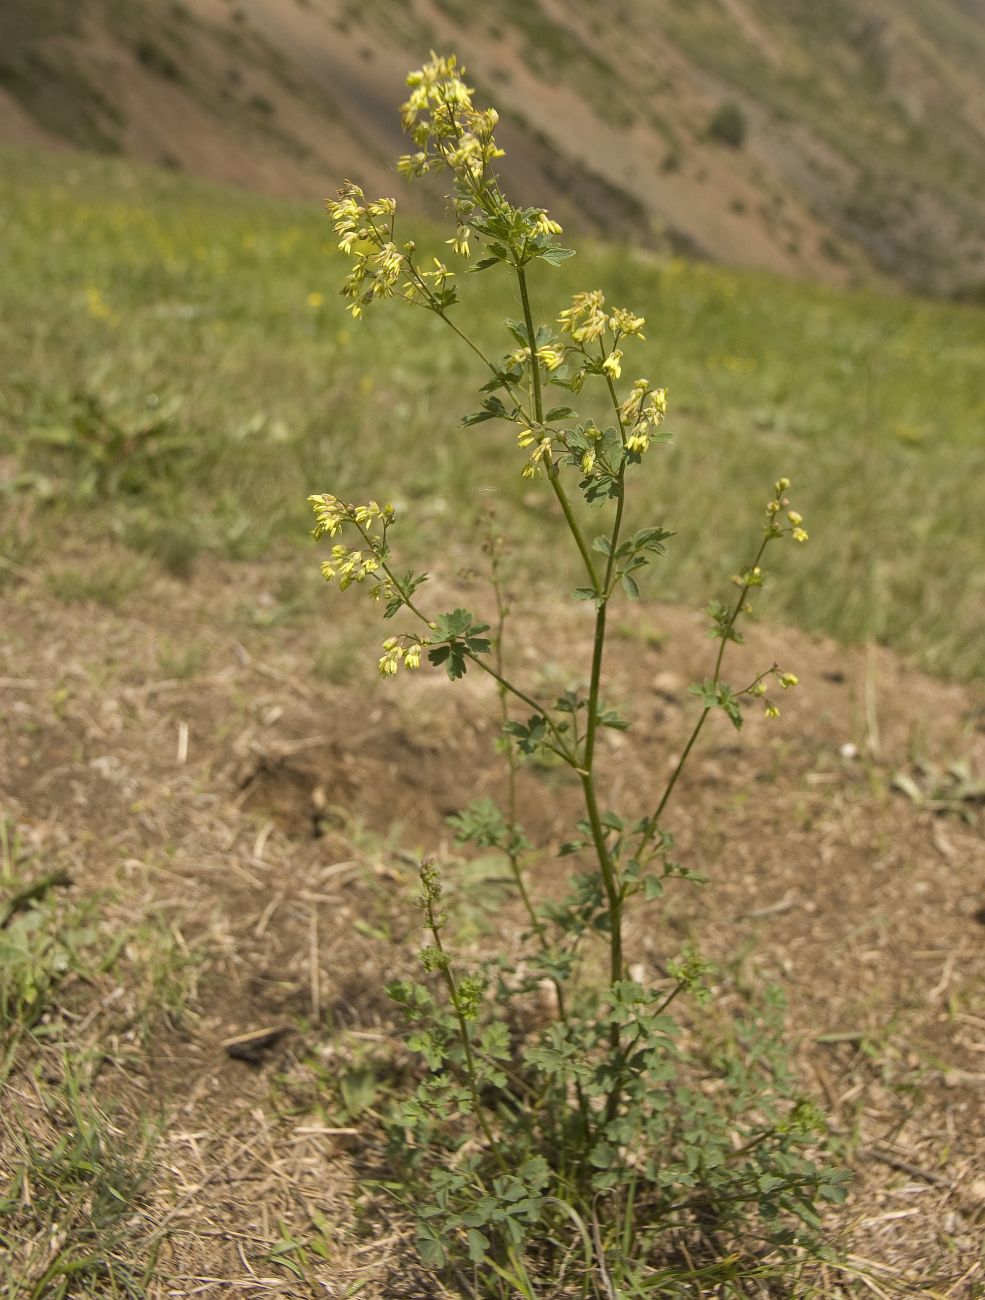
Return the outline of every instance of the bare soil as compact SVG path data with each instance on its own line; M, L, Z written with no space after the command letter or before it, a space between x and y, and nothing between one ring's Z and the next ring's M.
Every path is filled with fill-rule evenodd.
M437 1293L416 1268L407 1226L394 1206L359 1193L357 1176L380 1168L369 1124L341 1121L330 1104L332 1075L347 1062L387 1053L398 1035L381 984L414 964L418 920L411 903L419 855L459 860L444 818L475 796L502 791L494 694L472 675L457 685L428 670L384 686L373 678L377 631L353 610L359 600L319 591L314 609L283 623L268 617L281 570L274 560L263 566L203 563L190 583L158 575L116 608L56 601L41 578L8 578L2 593L0 792L4 809L50 868L66 867L75 899L95 899L121 932L139 918L161 919L195 960L196 981L185 1003L138 1033L133 1018L141 990L69 979L58 1014L81 1034L98 1014L103 1060L92 1087L122 1127L149 1108L163 1118L146 1199L135 1210L136 1237L161 1241L153 1296L349 1295L404 1297ZM635 916L626 945L643 980L659 979L663 961L691 939L720 966L719 993L726 1008L769 979L788 996L790 1041L806 1088L818 1098L856 1176L849 1202L829 1223L847 1270L831 1268L822 1281L828 1295L983 1296L981 1243L985 1212L985 892L982 802L945 769L959 760L985 773L985 709L980 691L922 677L879 648L846 648L787 629L754 625L731 673L735 681L776 659L802 679L772 724L751 711L741 733L713 719L668 817L684 861L711 878L705 890L682 884ZM633 732L606 734L610 805L642 813L687 733L696 709L685 690L711 667L705 618L682 608L633 608L612 643L610 696L635 718ZM569 685L570 663L588 665L591 631L583 606L553 610L549 640L537 608L517 612L514 661L540 690ZM568 835L577 792L550 770L525 780L522 812L531 836L548 847L533 890L545 897L563 875L551 852ZM310 1254L301 1277L270 1257L278 1241L309 1238L320 1222L328 1258ZM266 1027L285 1032L253 1062L230 1057L225 1042ZM511 947L521 920L508 908L474 944ZM7 1101L30 1124L32 1093L26 1074L11 1078ZM442 593L453 602L483 601L468 585Z

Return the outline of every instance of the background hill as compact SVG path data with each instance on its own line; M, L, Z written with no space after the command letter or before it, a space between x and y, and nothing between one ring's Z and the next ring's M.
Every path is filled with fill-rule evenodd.
M494 6L450 0L5 0L0 47L0 141L16 144L73 145L132 157L277 194L320 197L349 174L371 189L392 191L392 157L403 148L395 111L404 73L434 48L458 50L479 90L504 109L505 172L516 195L544 202L573 229L836 282L889 279L924 292L976 297L985 285L985 0L629 0L612 0L604 9L585 0L502 0Z

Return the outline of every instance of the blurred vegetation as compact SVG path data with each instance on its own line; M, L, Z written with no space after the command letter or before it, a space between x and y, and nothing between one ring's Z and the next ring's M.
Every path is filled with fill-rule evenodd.
M708 134L710 138L733 148L741 148L745 140L747 128L746 117L741 107L733 101L726 101L719 106L711 117L708 128Z
M510 433L492 424L461 430L439 415L485 379L469 353L451 350L439 321L408 311L371 312L363 324L352 323L335 294L344 272L328 221L316 208L284 205L108 159L6 153L1 154L0 202L7 254L0 284L0 458L4 471L0 580L82 540L113 538L177 576L195 576L203 554L249 559L293 549L307 564L308 491L331 489L354 499L404 485L397 539L408 563L425 561L430 540L455 528L468 563L477 507L495 495L529 541L527 562L536 568L547 502L543 489L522 480ZM978 308L835 290L600 247L534 279L535 312L554 316L574 288L593 283L647 317L647 344L627 352L623 378L646 373L670 388L673 445L653 455L648 519L678 532L648 596L673 599L714 595L742 561L771 482L781 473L793 478L813 541L762 606L769 615L850 640L877 637L942 675L969 676L985 671L981 618L985 592L981 522L985 468L985 314ZM470 332L496 355L513 345L496 332L502 314L516 314L506 291L487 278L462 277ZM407 230L423 245L443 239L416 221Z

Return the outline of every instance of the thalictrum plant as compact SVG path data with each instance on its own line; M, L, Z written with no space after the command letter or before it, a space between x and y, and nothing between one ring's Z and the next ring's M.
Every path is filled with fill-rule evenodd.
M447 243L469 274L504 274L514 286L521 319L506 321L506 350L490 357L470 335L457 309L462 275L397 237L395 199L370 200L349 180L327 206L351 269L342 290L353 316L394 298L438 317L482 369L481 403L463 424L492 423L519 453L517 471L541 486L557 511L559 544L572 546L583 575L573 597L594 607L594 635L583 687L549 701L509 670L503 650L509 612L495 527L486 543L495 608L486 617L464 608L436 610L426 597L427 575L402 568L392 543L397 514L389 503L352 504L330 491L311 496L316 536L333 540L321 572L329 582L363 589L395 628L383 643L378 668L386 680L430 662L455 681L475 671L494 679L501 703L502 743L509 769L507 808L479 799L451 820L459 840L505 856L526 919L523 954L468 967L455 958L437 863L422 864L419 903L427 936L420 979L388 986L409 1027L408 1044L425 1065L420 1084L389 1120L401 1194L415 1215L421 1259L481 1295L500 1296L569 1294L745 1295L818 1250L818 1199L841 1199L841 1177L816 1162L819 1114L797 1094L784 1056L780 1008L767 995L765 1009L732 1027L727 1051L673 1009L709 996L706 964L686 951L655 985L633 978L625 942L627 910L660 897L671 877L701 879L678 861L663 817L682 771L712 711L722 710L737 729L750 699L776 717L775 693L797 686L797 677L773 663L740 685L724 680L724 664L773 546L809 540L784 477L777 479L732 599L708 606L717 649L708 678L695 687L695 724L667 781L643 816L627 817L605 806L599 730L630 725L603 701L609 607L641 599L641 581L674 535L662 522L628 529L627 502L634 490L644 500L647 469L667 437L668 389L646 377L624 378L629 354L645 342L643 317L590 288L549 315L535 309L528 279L533 262L556 266L573 255L545 209L513 206L497 179L496 111L477 108L454 57L434 57L409 79L402 121L414 147L397 165L407 179L442 174L450 180L454 233ZM517 818L516 788L529 760L565 765L580 786L584 811L562 851L579 863L566 894L536 902L528 877L538 852ZM548 1020L526 1030L509 1007L546 986L552 991ZM579 415L574 404L595 391L609 415ZM606 953L602 967L591 959L597 943Z

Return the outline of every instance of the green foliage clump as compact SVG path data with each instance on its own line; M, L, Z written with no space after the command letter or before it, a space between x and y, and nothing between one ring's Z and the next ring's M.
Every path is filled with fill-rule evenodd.
M698 703L692 732L662 791L645 792L645 807L610 808L598 741L602 729L630 726L602 697L609 606L642 598L641 585L675 534L661 522L628 527L627 498L647 499L646 468L667 441L668 390L643 377L623 382L626 354L644 339L645 319L594 289L577 291L552 320L537 320L530 283L534 264L558 268L574 254L559 243L560 228L543 209L512 206L495 175L497 113L476 108L454 59L435 57L411 77L402 119L415 148L398 163L407 178L450 172L455 233L448 242L471 274L503 271L512 283L521 317L506 321L506 350L489 356L457 317L460 277L442 259L421 257L413 240L397 241L395 200L370 200L350 181L328 205L350 271L342 290L356 319L378 302L397 297L445 324L487 371L478 406L462 424L510 429L524 479L543 488L583 573L571 596L594 611L594 637L584 683L548 702L510 667L502 540L492 526L486 545L495 610L484 618L463 607L440 613L425 597L429 574L398 566L391 540L398 513L391 504L352 504L332 491L312 495L316 538L332 539L322 572L328 582L364 589L398 629L383 642L378 669L385 680L428 661L455 682L471 671L490 677L499 695L507 784L505 808L485 797L452 818L458 841L502 856L525 915L523 954L468 962L458 956L438 865L421 864L422 978L388 985L408 1025L407 1045L421 1062L418 1086L386 1119L401 1195L414 1215L423 1263L454 1277L469 1269L477 1295L545 1295L566 1273L609 1294L697 1295L696 1286L739 1288L821 1249L819 1207L843 1197L842 1178L818 1155L823 1122L788 1070L776 1001L734 1026L724 1049L700 1010L714 988L706 963L693 950L665 957L657 977L640 976L627 955L628 919L678 880L701 880L677 859L664 815L686 761L710 716L720 712L738 729L756 701L778 717L777 694L797 686L797 676L773 663L738 685L723 678L725 654L765 580L765 556L776 544L808 542L803 516L789 502L790 479L777 478L762 515L758 540L733 578L736 595L709 605L710 631L718 645L709 677L691 689ZM543 856L518 819L517 784L537 765L566 767L583 795L583 814L560 853L577 864L566 893L536 902L532 869ZM548 1012L530 1014L546 996ZM581 415L572 404L595 400Z
M747 121L745 113L739 105L733 101L725 101L717 107L708 124L707 133L709 138L736 149L741 148L745 141L747 130Z
M79 910L67 917L60 914L51 902L57 891L70 883L64 872L40 872L10 822L0 819L0 1047L9 1051L17 1037L37 1024L49 1008L50 1001L63 978L78 966L79 955L94 943L94 933Z

